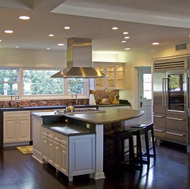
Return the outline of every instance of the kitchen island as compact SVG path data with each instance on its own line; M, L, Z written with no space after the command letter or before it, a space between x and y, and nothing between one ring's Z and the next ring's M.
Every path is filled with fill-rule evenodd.
M48 126L58 126L62 127L66 126L69 127L68 124L80 127L83 131L82 135L79 131L79 133L75 135L79 137L89 136L94 133L94 139L90 139L92 142L91 146L93 146L93 141L95 141L94 150L90 148L91 152L90 157L94 163L94 169L92 168L89 172L83 172L89 174L95 179L101 179L105 177L103 170L103 145L104 125L111 123L115 123L119 122L125 127L129 126L127 125L137 124L140 122L141 116L145 113L142 111L133 110L125 109L115 109L109 108L111 109L107 109L103 112L91 113L87 114L83 113L79 114L58 114L54 112L40 112L32 114L32 124L33 136L34 152L33 156L37 159L42 162L44 161L42 150L43 146L42 137L43 128L47 129ZM66 142L69 143L69 135L65 133L58 133L67 136ZM76 176L72 174L69 176L69 180L72 181L72 176ZM84 130L88 130L87 134L84 135ZM93 163L89 165L93 167ZM47 135L50 136L49 132ZM69 145L68 143L68 148L70 148ZM92 156L94 153L95 157ZM58 130L55 132L59 132Z

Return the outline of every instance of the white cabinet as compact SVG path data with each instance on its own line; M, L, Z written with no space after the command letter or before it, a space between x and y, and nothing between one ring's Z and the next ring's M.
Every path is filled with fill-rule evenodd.
M43 144L42 147L42 156L43 160L44 160L51 164L58 170L62 172L69 177L69 181L73 181L73 176L86 174L90 174L95 172L95 135L93 134L84 135L70 136L66 136L59 133L57 133L43 127L42 132L43 136L42 137Z
M31 141L30 140L30 111L11 111L9 112L4 112L4 117L3 115L4 120L3 122L3 126L4 134L3 132L4 140L3 138L4 144L10 143L27 142Z
M94 62L94 67L100 71L104 72L107 76L108 74L108 78L101 78L91 79L90 84L90 88L93 90L113 89L124 89L124 81L125 75L124 77L125 69L125 63L114 63L98 62Z

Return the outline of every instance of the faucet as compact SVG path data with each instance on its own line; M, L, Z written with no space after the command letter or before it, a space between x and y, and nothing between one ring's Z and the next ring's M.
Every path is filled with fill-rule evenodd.
M11 94L11 101L9 101L9 107L12 107L13 105L13 98L12 100L13 96Z

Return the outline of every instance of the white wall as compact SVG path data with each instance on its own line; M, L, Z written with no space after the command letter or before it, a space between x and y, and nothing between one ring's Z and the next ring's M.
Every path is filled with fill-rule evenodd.
M42 50L38 50L18 49L2 49L1 47L0 52L0 66L6 66L33 67L58 67L62 68L66 66L66 52L62 51Z

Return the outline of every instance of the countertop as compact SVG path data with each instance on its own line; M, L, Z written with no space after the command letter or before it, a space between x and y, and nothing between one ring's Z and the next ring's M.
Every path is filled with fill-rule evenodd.
M39 110L54 109L64 109L67 107L64 105L62 106L34 106L18 107L12 107L0 108L0 111L18 111L33 110ZM88 105L76 105L73 107L78 108L94 108L92 107L96 108L103 107L108 107L123 106L131 106L128 104L107 104L103 105L105 104L99 105L100 104L96 105L90 105L86 104Z
M55 124L43 125L43 127L53 131L67 136L82 135L91 134L95 134L95 132L90 131L92 130L82 128L80 127L75 126L67 124L68 123L57 123Z
M84 114L86 113L76 114L71 114L73 115L65 114L56 114L53 112L39 112L33 113L31 114L39 117L56 116L63 116L74 119L87 122L87 123L100 124L104 124L128 120L142 116L144 113L144 111L134 110L128 109L122 108L124 109L111 108L109 109L105 109L105 112L98 113Z

